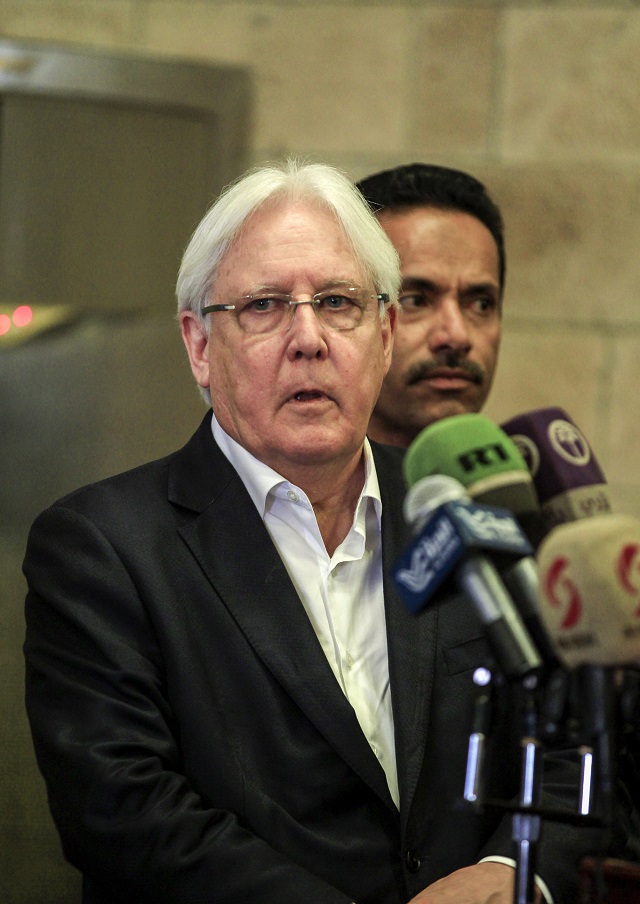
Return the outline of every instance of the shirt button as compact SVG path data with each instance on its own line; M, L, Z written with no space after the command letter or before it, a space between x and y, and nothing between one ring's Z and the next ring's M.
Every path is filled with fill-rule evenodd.
M287 492L287 496L290 501L294 503L298 501L299 498L297 494L292 490L288 490Z
M353 659L352 655L348 652L347 651L346 658L346 663L347 667L350 671L353 665Z
M412 873L416 873L420 870L421 863L420 859L415 850L410 849L406 851L405 860L406 866L408 871Z

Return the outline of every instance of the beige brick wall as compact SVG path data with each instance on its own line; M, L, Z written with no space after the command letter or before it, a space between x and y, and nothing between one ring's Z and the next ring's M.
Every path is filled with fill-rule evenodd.
M638 366L640 362L640 100L640 11L632 0L590 4L531 2L399 2L379 0L328 3L317 0L238 2L219 0L0 0L0 33L6 36L87 44L161 56L244 64L254 72L256 100L252 159L256 162L294 152L338 164L356 178L383 166L418 159L460 166L483 177L505 210L509 269L501 365L488 412L499 419L539 405L560 404L585 428L602 462L620 509L640 514Z

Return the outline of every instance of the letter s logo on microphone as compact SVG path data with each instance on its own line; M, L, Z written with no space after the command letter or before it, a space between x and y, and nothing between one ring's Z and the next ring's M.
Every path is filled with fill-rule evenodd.
M636 617L640 617L640 545L636 543L630 543L623 547L620 554L617 565L617 572L621 585L625 591L633 596L638 596L639 604L634 614Z
M568 557L560 556L552 562L545 575L545 592L552 605L564 610L564 615L560 627L565 630L575 627L580 619L582 612L582 604L577 587L566 574L566 570L569 563Z

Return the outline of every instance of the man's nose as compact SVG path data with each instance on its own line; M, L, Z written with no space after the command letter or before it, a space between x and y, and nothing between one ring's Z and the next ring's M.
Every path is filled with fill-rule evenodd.
M445 348L452 348L458 350L468 350L471 346L471 337L468 322L463 309L456 298L451 297L441 300L435 309L429 333L429 344L432 349Z
M312 301L303 299L295 304L292 309L291 321L289 329L289 352L298 356L321 357L327 350L325 335L327 328L317 314L315 305Z

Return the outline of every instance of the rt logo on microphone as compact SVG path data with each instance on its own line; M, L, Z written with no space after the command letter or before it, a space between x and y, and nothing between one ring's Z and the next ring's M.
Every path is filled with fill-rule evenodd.
M498 443L492 443L485 446L477 447L466 452L458 457L458 461L464 472L470 473L479 468L491 467L496 461L501 462L508 461L509 457L507 452L502 444Z
M549 440L556 453L574 466L584 466L588 464L591 458L591 451L587 440L574 424L562 419L557 419L550 422L547 429Z

